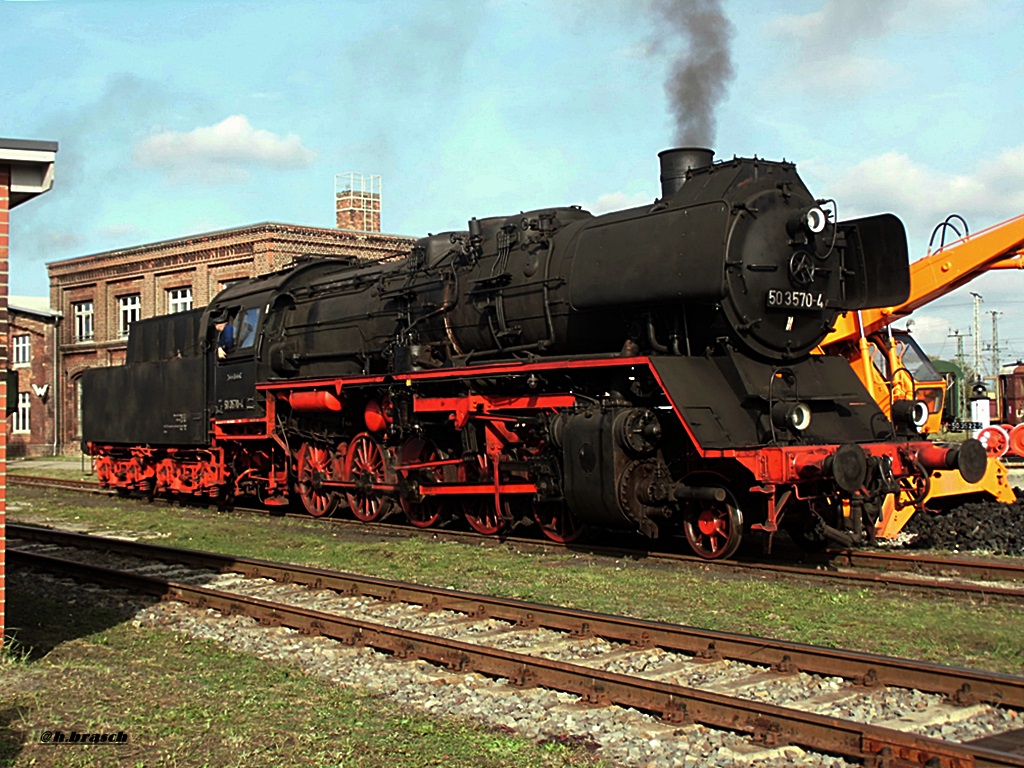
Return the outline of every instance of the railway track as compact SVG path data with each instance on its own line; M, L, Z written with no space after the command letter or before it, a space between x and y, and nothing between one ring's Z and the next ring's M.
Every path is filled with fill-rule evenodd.
M642 558L649 561L681 564L693 567L720 568L797 578L805 578L901 589L945 592L974 599L998 599L1024 602L1024 561L975 557L950 557L879 550L831 551L817 556L805 555L806 565L761 559L735 559L710 561L691 555L643 549L643 542L638 541L635 547L610 546L581 542L570 545L573 550L595 555L619 558ZM419 529L411 526L384 522L368 523L337 517L319 518L316 523L333 525L352 530L402 536L420 536L478 544L509 545L526 550L561 551L565 546L541 539L516 536L488 536L474 532L441 528ZM49 478L15 475L8 479L15 485L114 495L114 492L89 481L57 480ZM233 511L261 515L271 514L265 509L237 507ZM287 512L283 516L305 521L314 520L308 514Z
M576 694L592 706L621 705L653 713L671 723L694 723L747 735L752 744L764 747L790 744L879 766L1024 766L1024 678L881 656L710 631L302 567L11 524L8 528L10 563L15 567L28 566L172 599L227 615L245 614L257 620L376 649L407 659L422 659L454 671L475 672L513 682ZM885 701L915 696L914 716L906 717L907 702L887 708Z

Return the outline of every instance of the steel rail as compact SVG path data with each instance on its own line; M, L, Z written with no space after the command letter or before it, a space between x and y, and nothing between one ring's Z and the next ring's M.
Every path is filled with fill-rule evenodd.
M833 563L842 566L919 572L933 575L952 576L965 576L985 580L1024 581L1024 562L977 558L948 558L934 555L884 552L865 550L841 550L829 553Z
M587 667L433 636L149 576L12 550L11 561L123 588L127 586L166 599L180 600L203 609L212 609L228 615L247 614L266 624L290 627L307 634L328 636L349 645L369 646L402 658L420 658L456 671L479 673L508 680L519 686L538 686L575 694L594 704L615 704L655 713L673 723L692 723L749 734L764 745L795 744L812 750L851 757L876 765L896 767L929 765L939 768L1024 768L1024 756L969 744L957 744L895 730L722 695L680 685L597 670Z
M1024 601L1024 562L974 558L951 558L929 555L857 550L841 550L810 558L816 567L759 560L709 560L693 555L574 542L568 549L601 556L660 560L702 566L775 573L788 576L814 578L929 591L944 591L959 595ZM447 539L538 548L547 551L564 551L567 546L543 540L518 537L486 535L470 531L450 531L436 528L422 529L383 522L366 523L338 518L315 518L303 514L285 513L286 517L344 526L367 532L383 532L410 536L425 535ZM24 476L10 476L9 480L14 484L88 491L94 493L114 493L86 481L66 481ZM986 581L1020 582L1021 586L961 582L953 578L970 578ZM940 581L931 581L926 578L879 572L884 570L945 577ZM235 508L240 511L266 515L266 510ZM858 569L854 571L836 569L842 567Z
M979 702L1024 708L1024 677L987 671L961 668L864 652L830 648L659 622L439 588L322 569L109 538L19 525L8 525L8 537L29 539L61 546L106 550L119 554L186 565L218 572L229 572L336 591L344 595L361 595L394 602L403 602L485 618L505 620L526 627L540 627L567 632L582 637L595 636L643 648L658 647L665 650L686 653L707 660L728 659L771 668L781 673L805 672L840 677L867 686L892 686L942 694L963 705Z
M116 490L109 488L104 488L98 482L88 481L13 474L8 473L7 482L12 485L19 485L27 487L39 487L59 490L82 491L102 495L116 495Z

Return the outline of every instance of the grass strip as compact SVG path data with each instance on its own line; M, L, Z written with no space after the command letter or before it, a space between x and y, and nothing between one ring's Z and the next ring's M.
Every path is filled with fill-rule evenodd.
M536 744L462 721L419 715L394 702L359 690L340 687L284 663L268 662L210 641L191 639L168 630L133 626L127 618L131 611L112 609L73 591L59 601L25 579L13 579L8 589L8 625L17 629L17 640L0 649L0 765L4 768L90 767L95 765L268 767L289 766L359 766L363 768L419 768L426 766L564 768L602 765L585 750L561 743ZM39 743L42 731L84 733L125 732L126 744L65 745Z
M40 512L56 522L97 525L116 530L146 531L164 544L317 566L381 577L691 625L716 630L746 633L833 647L840 647L1019 674L1024 670L1024 652L1018 639L1024 635L1024 613L1007 604L978 602L946 596L785 579L773 575L729 574L714 568L606 558L571 552L518 552L510 548L340 531L321 521L257 517L213 510L92 497L73 498L58 491L11 487L9 520L40 520Z

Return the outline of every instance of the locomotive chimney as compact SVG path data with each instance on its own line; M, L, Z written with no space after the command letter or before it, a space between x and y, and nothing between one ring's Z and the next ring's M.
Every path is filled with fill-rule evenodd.
M696 147L683 147L665 150L659 153L660 169L660 177L663 199L670 197L679 191L685 181L687 170L706 167L712 164L714 153L712 149Z

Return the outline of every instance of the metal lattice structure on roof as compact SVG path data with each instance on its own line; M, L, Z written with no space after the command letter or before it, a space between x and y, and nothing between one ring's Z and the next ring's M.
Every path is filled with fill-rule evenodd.
M365 232L381 232L381 202L382 180L380 175L365 175L354 172L335 174L336 226L341 229Z

